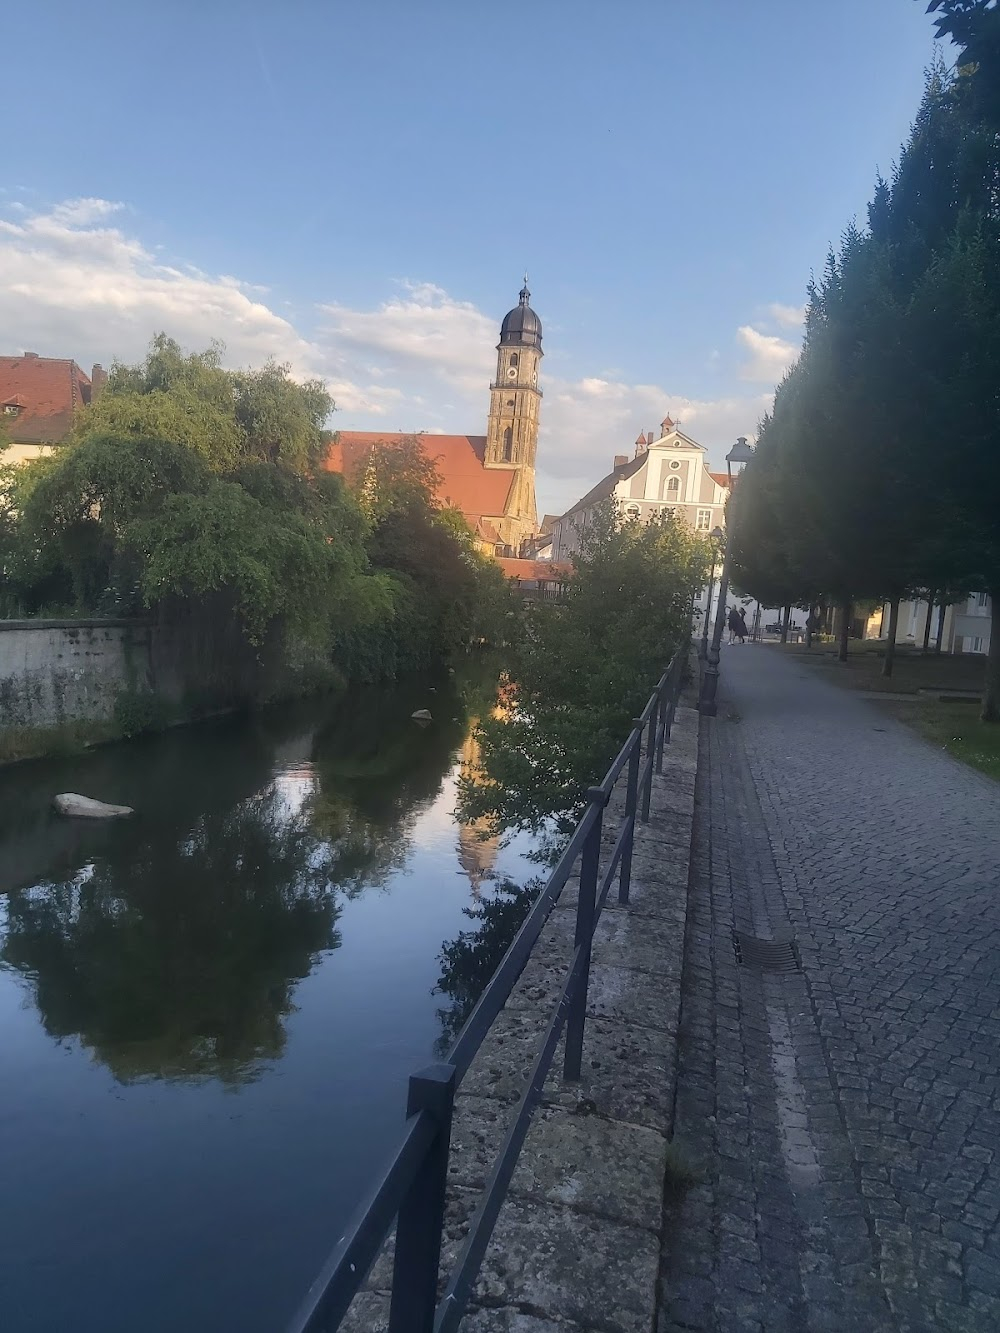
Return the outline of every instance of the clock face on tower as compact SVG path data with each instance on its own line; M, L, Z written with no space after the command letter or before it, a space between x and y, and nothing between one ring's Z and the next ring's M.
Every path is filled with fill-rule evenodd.
M510 367L507 372L508 377L512 378L516 377L517 372L515 367Z

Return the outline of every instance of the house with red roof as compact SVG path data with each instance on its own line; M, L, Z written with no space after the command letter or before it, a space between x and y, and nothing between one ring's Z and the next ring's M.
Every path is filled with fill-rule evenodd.
M0 436L11 443L0 455L0 461L17 463L49 453L68 438L77 408L90 403L103 386L108 376L99 363L95 364L89 377L74 360L43 357L30 351L20 356L0 357Z
M503 318L498 346L496 376L491 385L486 435L339 431L330 445L325 465L328 470L342 474L351 487L363 485L376 446L401 444L405 440L416 440L438 477L436 498L440 504L460 510L474 532L481 550L500 556L518 557L538 531L534 477L542 390L538 382L541 357L542 325L531 306L526 277L517 305Z

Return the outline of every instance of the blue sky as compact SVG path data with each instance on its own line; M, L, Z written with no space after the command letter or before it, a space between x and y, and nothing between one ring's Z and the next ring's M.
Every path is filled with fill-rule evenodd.
M83 363L137 358L154 329L164 328L192 348L221 337L234 365L276 357L327 379L339 403L335 426L483 432L497 327L527 270L545 333L543 429L539 460L539 506L561 511L597 479L638 434L671 410L719 463L735 434L751 433L801 335L796 319L807 281L846 222L863 211L878 167L887 173L907 132L934 48L932 23L915 0L686 0L547 0L503 6L466 0L291 0L283 6L236 0L72 4L41 0L6 14L4 84L9 114L0 212L0 351L74 356Z

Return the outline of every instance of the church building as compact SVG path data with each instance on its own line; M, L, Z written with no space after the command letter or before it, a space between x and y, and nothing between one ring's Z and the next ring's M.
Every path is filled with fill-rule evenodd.
M436 498L442 505L460 509L472 529L482 550L499 556L518 557L536 533L535 464L542 392L538 384L542 354L542 322L531 308L526 276L517 304L502 320L495 378L490 387L489 415L486 435L451 435L340 431L331 444L326 469L343 474L351 485L361 481L376 445L395 445L407 439L417 439L426 458L435 465L439 479Z

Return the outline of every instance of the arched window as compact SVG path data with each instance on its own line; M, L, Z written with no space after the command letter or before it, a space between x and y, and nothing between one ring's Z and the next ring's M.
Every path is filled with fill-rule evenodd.
M515 352L511 354L509 364L511 368L517 368L519 364L519 354Z
M661 498L675 503L680 500L680 477L673 475L666 478L665 491L661 491Z
M511 461L513 452L512 431L512 427L507 427L504 431L504 449L503 453L504 461Z

